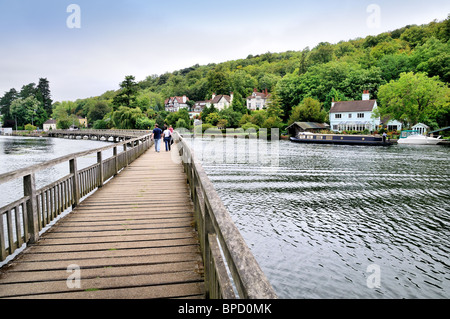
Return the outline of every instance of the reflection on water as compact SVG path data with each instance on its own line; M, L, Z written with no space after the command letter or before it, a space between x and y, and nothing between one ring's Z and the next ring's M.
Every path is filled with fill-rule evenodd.
M281 141L279 147L279 167L265 170L262 164L208 160L208 155L203 154L204 167L249 246L280 297L286 298L450 298L450 215L449 192L450 186L450 148L441 146L395 146L386 148L349 146L304 145ZM369 288L367 282L372 273L367 268L374 264L380 267L380 288ZM247 148L239 147L232 151L245 155ZM201 146L211 142L202 141Z
M27 167L54 159L70 154L106 146L105 142L86 140L74 140L51 138L39 138L5 137L1 136L0 139L0 174L22 169ZM67 162L44 170L36 174L36 183L38 189L55 181L69 174L69 166ZM23 189L22 180L18 179L4 184L0 184L0 208L16 200L20 199L23 195ZM98 160L95 154L78 159L78 168L80 169L93 164ZM112 155L112 151L103 153L104 160Z

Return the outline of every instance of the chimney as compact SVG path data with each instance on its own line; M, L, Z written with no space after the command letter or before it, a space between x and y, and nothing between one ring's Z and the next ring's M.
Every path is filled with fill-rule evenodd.
M370 100L370 92L367 90L366 89L363 93L362 98L363 101L367 101Z
M234 92L231 92L230 95L230 104L232 104L234 96Z
M254 88L254 93L257 93L257 88Z
M333 108L336 103L334 98L332 98L331 108Z
M187 99L186 95L183 95L182 101L183 99L183 104L186 104L187 100Z
M213 93L212 96L212 100L214 100L216 96L216 93Z

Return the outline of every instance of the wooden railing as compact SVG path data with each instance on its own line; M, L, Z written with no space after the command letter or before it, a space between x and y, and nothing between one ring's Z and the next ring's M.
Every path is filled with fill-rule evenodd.
M134 138L152 133L150 131L134 130L99 130L83 129L81 130L72 130L74 131L66 130L51 130L46 133L50 136L76 136L81 137L85 136L90 137L94 136L99 137L112 137L121 138L122 140Z
M30 244L36 243L39 238L39 233L57 217L68 208L77 206L82 198L94 190L103 186L104 182L108 180L150 148L153 143L150 135L144 135L137 138L93 150L76 153L23 169L0 175L0 185L10 181L22 178L24 194L22 198L0 209L0 262L4 261L7 257L11 255L25 243ZM36 189L35 173L62 163L68 163L70 174L40 189ZM97 153L97 163L84 169L78 170L77 165L77 158ZM103 161L103 152L113 149L113 156ZM118 147L123 147L123 152L118 152Z
M230 215L200 163L196 160L194 152L184 139L176 132L174 136L178 142L177 144L186 173L192 199L194 203L194 215L196 227L200 241L205 269L206 297L212 299L233 299L237 298L248 299L276 299L277 296L234 223Z

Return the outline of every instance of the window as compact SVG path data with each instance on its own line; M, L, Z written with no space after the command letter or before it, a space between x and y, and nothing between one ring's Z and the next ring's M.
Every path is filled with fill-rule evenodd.
M363 113L358 113L357 116L359 118L364 118L365 116L365 114Z
M335 114L335 119L342 119L342 114Z
M352 114L348 114L348 118L351 119L352 118Z

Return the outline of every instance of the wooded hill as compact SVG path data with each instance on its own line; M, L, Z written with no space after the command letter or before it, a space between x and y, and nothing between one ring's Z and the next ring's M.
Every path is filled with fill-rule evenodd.
M290 120L325 120L333 98L337 101L359 99L364 90L369 90L373 99L378 99L380 108L384 113L397 117L405 122L411 119L388 109L388 101L392 101L389 96L379 97L381 87L401 80L402 76L425 76L425 80L432 79L433 84L440 88L434 93L441 97L432 96L431 109L416 118L433 127L448 126L450 117L448 86L450 79L450 17L443 21L434 21L425 25L411 25L375 36L344 41L334 44L323 42L311 49L307 48L301 51L289 51L281 53L266 53L217 64L197 65L173 72L160 75L150 75L143 81L136 83L131 82L129 88L124 80L121 90L104 92L101 96L78 100L74 102L58 102L53 105L54 117L75 114L88 117L90 123L100 120L106 121L103 125L118 127L114 120L114 112L129 112L128 116L133 116L160 122L165 120L174 124L182 116L169 118L164 111L164 102L168 97L185 95L192 101L210 100L212 93L229 95L232 91L236 100L234 110L241 114L241 118L230 119L231 114L222 114L229 126L234 127L243 124L242 116L245 112L245 98L251 94L255 88L261 91L266 89L274 95L272 115L279 118L273 126L287 125L294 109L300 105L307 108L311 101L317 102L320 106L321 115L313 114L309 116L307 112L293 112L302 117ZM130 90L128 103L118 103L118 96L123 95L124 90ZM139 128L136 119L128 124ZM420 77L415 84L420 86L424 78ZM399 90L398 95L406 95L408 92ZM144 121L143 126L151 125L149 121ZM120 114L116 114L116 121L120 121ZM418 107L406 104L400 107ZM245 121L253 121L248 115ZM263 120L258 126L264 126ZM265 114L266 120L270 115Z

